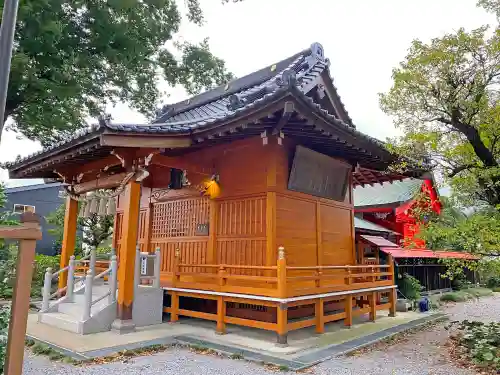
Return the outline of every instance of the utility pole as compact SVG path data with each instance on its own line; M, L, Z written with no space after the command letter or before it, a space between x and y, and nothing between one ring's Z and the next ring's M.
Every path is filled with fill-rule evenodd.
M5 110L8 86L12 55L12 51L14 36L17 15L19 0L4 0L3 13L0 28L0 140L5 118Z

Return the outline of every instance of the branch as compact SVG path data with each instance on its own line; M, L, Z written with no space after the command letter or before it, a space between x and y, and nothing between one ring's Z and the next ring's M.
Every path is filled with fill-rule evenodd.
M465 164L467 165L463 165L453 168L452 170L448 175L449 178L451 178L458 174L459 173L465 170L471 169L477 166L473 164Z

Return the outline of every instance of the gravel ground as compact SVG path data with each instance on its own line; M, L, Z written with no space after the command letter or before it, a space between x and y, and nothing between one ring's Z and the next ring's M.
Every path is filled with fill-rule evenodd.
M447 355L447 349L443 347L449 335L440 325L429 330L416 333L393 345L380 345L368 352L354 356L329 360L308 371L318 375L366 375L398 375L402 374L417 375L437 375L441 374L468 375L476 374L476 372L458 368L451 363ZM207 355L196 354L184 349L174 349L152 356L133 358L127 363L114 363L81 367L77 367L56 363L51 363L48 359L27 354L23 374L30 375L54 374L75 375L123 375L156 374L193 375L197 374L210 375L252 375L277 374L275 372L253 363ZM451 320L468 320L500 321L500 294L495 296L448 306L446 310Z

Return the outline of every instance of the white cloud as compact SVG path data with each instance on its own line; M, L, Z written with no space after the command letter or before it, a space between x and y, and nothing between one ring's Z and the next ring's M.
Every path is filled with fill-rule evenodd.
M391 70L403 59L412 40L418 38L426 41L462 27L470 29L495 21L492 16L475 7L476 0L422 0L418 1L404 0L246 0L242 3L223 5L218 1L205 0L204 7L207 24L201 28L194 25L184 25L178 37L191 41L198 41L208 35L213 52L225 60L229 69L239 77L280 60L308 47L312 42L319 42L324 45L325 54L331 61L330 69L340 95L349 113L359 130L380 139L396 134L390 119L379 109L377 93L387 91L391 84ZM25 156L41 148L36 143L25 140L16 140L13 134L5 133L0 146L0 161L14 160L17 154ZM115 122L141 122L144 118L122 104L110 110ZM178 88L167 90L170 95L168 103L185 99L185 93ZM0 177L3 181L8 177L3 172Z

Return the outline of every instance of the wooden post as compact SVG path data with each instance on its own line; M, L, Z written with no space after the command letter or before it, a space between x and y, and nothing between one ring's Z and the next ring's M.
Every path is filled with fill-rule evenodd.
M219 334L225 334L225 323L226 307L226 303L222 295L217 298L217 322L216 333Z
M207 264L215 264L217 259L217 246L216 235L217 231L218 211L219 206L216 201L212 199L210 202L209 230L208 248L207 255Z
M218 275L219 286L221 287L221 291L223 291L224 287L226 284L226 270L224 266L220 266L219 268Z
M324 301L322 298L318 298L315 303L315 308L316 328L316 333L320 334L324 333Z
M352 313L353 304L352 303L352 297L351 295L347 295L345 298L345 313L346 315L344 321L344 325L347 327L351 327L352 325L353 320Z
M180 278L179 272L180 272L179 266L180 260L180 249L176 248L174 254L174 256L172 268L172 286L175 287Z
M281 298L287 298L287 278L285 250L283 246L280 246L278 250L277 274L278 292L278 296Z
M60 260L60 269L64 268L69 265L69 258L74 254L76 243L76 236L78 212L78 202L70 197L67 197L66 201L64 222L63 239ZM59 276L58 285L58 289L63 289L67 284L67 272L61 272Z
M151 202L148 205L146 212L145 226L144 231L144 252L152 253L152 247L151 240L152 230L153 210L153 206Z
M395 288L391 289L390 288L389 297L390 309L389 316L391 317L395 317L396 315L397 289ZM390 253L388 256L389 272L392 274L388 277L393 281L394 285L396 281L394 265L394 261L392 256Z
M368 300L370 308L370 310L369 317L370 321L375 322L376 318L376 292L370 292L368 296Z
M316 202L316 231L317 253L317 265L322 267L323 263L323 253L322 238L321 215L321 206L320 202ZM316 282L316 287L319 288L321 287L321 273L322 275L321 269L319 269L318 274L319 278Z
M276 252L276 210L277 198L275 192L267 192L266 203L266 266L270 266L275 262ZM269 277L270 276L268 271L267 273Z
M178 321L179 297L177 292L176 291L172 291L171 294L171 310L170 315L171 313L170 322L173 323Z
M27 320L28 316L33 267L35 255L36 240L42 238L38 217L34 214L30 213L24 213L21 217L21 221L24 228L29 232L24 235L19 232L20 237L15 236L16 229L6 228L6 232L12 231L13 236L9 237L9 234L0 229L0 238L9 238L20 239L13 293L11 312L8 335L4 368L5 375L21 375L22 371L25 340ZM17 227L18 232L22 228Z
M288 326L287 328L288 322L288 318L287 313L288 307L286 303L280 303L277 308L277 332L278 336L277 343L278 346L288 346L287 340Z
M131 181L126 188L122 226L122 236L118 277L119 286L118 287L118 298L117 302L118 308L117 320L113 324L113 329L123 332L133 330L134 326L132 320L132 316L134 293L135 288L134 284L136 248L138 233L141 190L141 186L139 182Z

